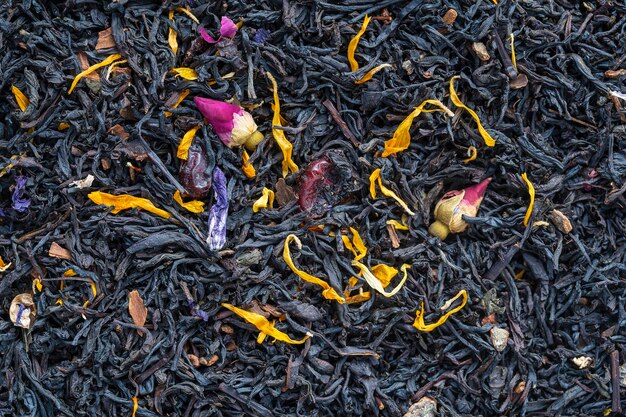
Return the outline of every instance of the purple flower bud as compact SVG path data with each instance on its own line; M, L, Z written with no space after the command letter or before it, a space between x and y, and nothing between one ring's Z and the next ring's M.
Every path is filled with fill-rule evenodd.
M203 39L208 43L213 44L219 42L224 39L233 39L235 36L238 29L232 20L227 17L223 16L221 19L220 33L220 37L216 40L211 36L208 33L203 27L199 27L199 31Z
M211 250L218 250L222 248L226 242L226 225L228 209L229 205L228 200L228 195L226 185L226 179L224 173L216 166L213 172L213 189L216 200L209 213L207 244Z
M12 207L18 212L26 212L29 207L31 202L29 198L23 196L24 194L27 178L24 176L17 176L15 187L12 196Z

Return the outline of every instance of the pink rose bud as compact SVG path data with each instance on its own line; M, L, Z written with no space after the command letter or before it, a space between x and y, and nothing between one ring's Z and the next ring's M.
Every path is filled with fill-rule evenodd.
M194 100L197 107L220 138L225 145L231 148L243 145L249 150L254 151L259 142L263 139L263 135L258 131L258 128L251 115L240 106L207 98L195 97Z
M204 27L199 27L199 31L204 40L209 43L212 44L219 42L224 39L233 39L235 36L238 29L236 25L232 20L225 16L221 17L220 31L220 35L217 40L208 34L208 33Z
M435 222L430 225L429 232L431 235L436 236L443 240L447 237L449 233L459 233L465 231L469 224L463 220L463 215L470 217L476 216L488 185L493 179L488 177L479 183L466 188L462 190L456 190L446 193L437 204L434 210Z

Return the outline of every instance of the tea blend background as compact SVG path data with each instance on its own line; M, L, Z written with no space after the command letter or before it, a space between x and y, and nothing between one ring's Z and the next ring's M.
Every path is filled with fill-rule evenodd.
M626 148L625 113L626 7L618 1L395 1L72 1L4 0L0 6L0 256L10 267L0 274L0 414L14 416L131 416L134 396L138 399L137 416L254 416L404 415L412 404L421 401L408 415L477 416L585 416L618 413L623 406L624 319ZM343 291L357 273L339 236L357 228L369 251L364 264L411 265L407 282L395 296L386 298L373 291L371 300L349 305L323 299L320 288L298 279L281 258L285 238L293 232L304 242L302 251L290 245L297 266ZM203 214L191 213L172 200L182 163L175 151L186 130L201 122L195 141L204 148L207 171L223 170L228 194L227 243L218 253L206 244L208 214L216 199L210 191ZM258 174L251 180L242 171L241 149L228 149L204 122L192 99L197 96L238 102L251 112L265 138L250 159ZM303 173L310 161L342 152L342 166L354 175L319 217L301 211L289 187L297 194ZM466 232L440 240L427 234L435 204L446 191L463 188L492 176L481 209ZM439 99L456 114L424 113L413 122L411 149L382 159L383 144L411 111L425 99ZM265 71L276 77L286 137L293 143L293 160L301 169L280 183L282 155L271 133L273 92ZM313 334L303 345L257 340L258 330L221 306L223 302L261 313L294 339ZM144 197L173 215L167 219L133 208L114 214L86 198L93 191ZM384 180L417 214L404 218L410 230L397 232L399 244L394 245L385 221L403 219L403 211L391 198L369 196L369 175L380 167ZM426 323L437 321L441 306L463 288L470 296L466 306L433 332L420 332L412 326L416 311L425 303ZM8 314L12 298L32 291L37 313L30 331L14 326ZM199 25L217 37L222 15L242 24L230 47L220 50L199 38ZM456 89L462 101L475 111L498 144L486 148L471 117L449 101L449 80L459 74ZM67 94L75 75L117 52L128 62L94 71ZM367 14L373 17L355 52L361 69L351 73L346 50ZM530 195L519 174L526 172L537 193L530 226L522 225ZM279 193L273 209L251 210L264 186ZM129 303L145 302L147 321L138 327L129 314ZM509 34L514 33L518 72L527 77L527 85L511 73ZM492 328L506 329L510 338L501 353L494 346ZM169 71L178 67L195 68L198 80L185 80ZM354 83L370 69L384 63L392 64L361 85ZM21 112L10 86L22 90L31 103ZM564 212L574 228L566 234L552 210ZM168 44L169 27L177 32L178 51L175 57ZM169 10L187 6L201 25L179 10L170 21ZM478 159L464 164L469 146L478 147ZM177 108L171 107L186 88L191 92ZM93 175L93 184L75 183ZM356 286L370 290L361 278Z

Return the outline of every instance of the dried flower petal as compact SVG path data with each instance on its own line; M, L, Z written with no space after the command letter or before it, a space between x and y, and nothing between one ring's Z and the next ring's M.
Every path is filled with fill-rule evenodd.
M256 174L256 170L255 169L249 161L249 155L246 150L243 150L242 157L243 164L242 165L242 169L247 178L254 178Z
M220 37L216 40L211 36L208 33L203 27L199 27L198 29L203 39L208 43L213 44L218 42L225 38L230 39L234 38L238 29L237 25L235 25L233 21L224 15L221 19L220 30Z
M459 98L455 90L454 85L454 81L460 78L460 76L455 76L451 78L449 86L450 92L450 96L452 101L455 105L468 111L475 121L476 121L479 132L484 141L487 146L491 147L495 146L495 140L491 136L484 128L477 114L471 109L464 104Z
M132 413L131 417L136 417L136 415L138 408L138 398L135 396L132 397L133 406Z
M185 133L178 146L177 152L177 156L179 159L188 160L188 155L189 149L195 137L196 133L200 128L202 126L195 126L189 130Z
M174 199L180 206L193 213L200 213L204 212L204 202L196 200L189 201L185 203L182 199L181 193L177 190L176 190L173 197Z
M371 19L367 14L364 19L363 23L359 31L350 42L348 48L347 56L350 64L351 70L353 72L359 69L359 65L354 56L357 47L360 39L363 34L364 34Z
M474 146L470 146L467 151L467 154L469 158L463 160L464 163L468 163L475 160L477 157L477 150Z
M511 59L513 66L517 72L516 56L514 46L514 35L515 34L511 33L509 38L511 51Z
M179 76L187 80L196 80L198 79L198 75L195 70L195 69L183 67L178 67L180 68L173 68L171 71L176 73L176 76Z
M34 323L37 311L31 294L27 293L23 293L14 297L11 303L9 311L9 316L14 325L29 330Z
M180 94L176 102L170 108L174 109L178 107L181 103L187 96L190 92L190 89L186 89L179 93ZM172 113L168 111L165 111L164 113L166 117L171 117Z
M374 200L376 197L376 182L377 182L381 192L384 196L390 197L397 201L400 206L411 216L416 215L401 198L394 192L383 185L382 181L382 177L380 173L380 167L370 174L370 194Z
M356 81L355 80L355 84L359 85L364 83L372 79L373 75L374 75L381 70L388 67L392 67L392 65L387 63L388 64L382 64L373 68L369 71L360 79Z
M8 269L10 268L12 263L10 261L8 264L4 262L4 261L0 255L0 272L4 272Z
M213 171L213 187L215 202L211 208L209 214L207 244L211 250L219 250L226 244L226 227L228 210L229 206L225 174L216 166Z
M416 329L420 331L429 332L435 329L446 322L449 317L453 314L459 311L464 307L466 303L468 298L466 290L461 290L458 294L448 301L442 306L442 310L448 309L450 305L460 297L462 297L462 301L460 305L449 311L439 318L436 323L429 324L425 324L424 319L424 304L422 301L421 310L416 312L416 317L413 325Z
M342 235L342 239L344 244L348 249L352 251L355 257L354 260L358 261L359 260L366 256L367 252L367 248L364 244L357 230L351 227L349 228L353 235L352 243L346 235Z
M390 292L386 292L381 281L363 264L357 261L353 261L352 265L357 267L360 271L360 275L364 278L371 287L382 295L388 298L394 295L402 288L408 277L408 268L412 266L408 264L403 264L401 268L404 275L402 279L398 285Z
M262 196L254 202L253 207L253 212L256 213L262 208L273 208L274 198L274 192L268 188L264 187L262 191Z
M322 294L326 299L338 301L341 305L345 303L345 299L338 294L328 283L297 268L292 260L289 245L293 240L296 244L299 250L302 248L302 244L299 238L293 234L287 236L284 244L283 255L283 259L293 272L305 281L319 286L324 289Z
M16 179L16 183L13 191L12 198L12 207L18 212L22 213L27 211L29 207L31 202L29 198L24 196L27 179L25 176L18 176Z
M147 309L141 296L137 290L134 290L129 293L128 304L128 310L131 317L135 325L143 327L146 321L147 317ZM139 334L142 335L142 331L138 331Z
M521 176L526 185L527 186L530 198L530 202L524 218L524 225L527 226L533 211L535 196L535 190L533 184L529 181L526 173L523 173Z
M273 87L274 109L272 132L273 136L281 150L283 154L282 171L283 177L286 177L289 172L294 173L299 170L298 166L292 161L292 156L293 146L287 139L283 130L275 128L275 126L282 127L280 112L280 104L278 94L278 88L277 83L272 74L268 71L266 73L271 82Z
M409 230L409 227L397 221L398 220L387 220L386 223L387 224L391 225L398 230Z
M13 85L12 85L11 89L17 103L21 111L24 112L30 103L30 101L19 88Z
M97 191L89 194L88 198L96 204L114 207L111 213L116 214L123 210L133 208L140 208L166 219L170 218L171 214L164 210L157 208L150 200L126 194L118 195L114 195Z
M394 133L392 139L385 141L385 148L382 157L386 157L404 150L408 149L411 140L410 131L414 118L418 116L423 112L444 112L449 116L453 116L453 112L438 100L425 100L418 106L403 120ZM426 109L425 106L429 104L439 107L434 109Z
M272 337L276 340L282 341L291 344L303 344L313 334L307 333L301 340L293 340L285 333L275 328L273 323L271 323L263 316L259 314L241 309L227 303L223 303L222 306L228 309L256 327L260 332L256 342L262 343L266 336Z
M68 91L68 95L72 93L73 90L81 79L86 76L92 73L98 69L102 67L106 66L123 57L119 54L112 54L102 61L101 62L91 66L77 75L73 81L71 86Z
M168 43L174 54L175 56L177 53L178 47L177 36L177 32L171 27L169 27L168 38ZM174 10L170 10L168 16L169 20L171 20L173 24L174 22Z
M395 268L384 264L376 264L371 269L372 274L379 280L384 288L388 286L393 278L397 275L399 271Z
M175 11L184 13L185 14L197 24L200 24L200 22L196 16L188 9L184 7L177 7L175 10Z

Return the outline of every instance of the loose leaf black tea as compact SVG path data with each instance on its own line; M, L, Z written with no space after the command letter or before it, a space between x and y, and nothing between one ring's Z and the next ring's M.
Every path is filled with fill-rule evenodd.
M116 0L96 1L2 0L0 8L0 416L409 416L618 416L625 410L626 144L626 6L620 1L406 0L310 1Z

